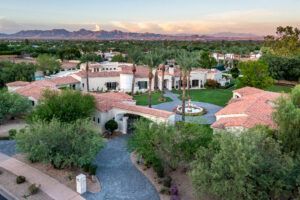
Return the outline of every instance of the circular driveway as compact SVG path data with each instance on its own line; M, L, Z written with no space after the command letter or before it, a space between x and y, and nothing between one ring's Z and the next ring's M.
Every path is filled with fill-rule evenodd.
M196 102L192 101L192 104L194 104L203 108L206 109L207 113L205 115L199 116L186 116L186 120L187 122L191 122L205 124L211 124L215 122L216 121L215 114L217 112L223 108L221 107L213 104L201 102ZM178 97L178 95L173 93L169 91L165 91L165 96L170 98L173 100L170 102L162 103L157 105L153 105L152 107L157 109L169 111L173 112L174 108L178 107L177 106L182 104L182 102ZM176 114L176 121L181 121L181 115Z
M90 200L159 200L159 196L156 190L149 180L133 165L130 158L130 154L127 149L127 145L128 135L124 135L110 140L106 144L106 145L100 152L97 156L94 163L98 166L97 172L97 176L101 184L101 191L98 193L87 193L83 196Z

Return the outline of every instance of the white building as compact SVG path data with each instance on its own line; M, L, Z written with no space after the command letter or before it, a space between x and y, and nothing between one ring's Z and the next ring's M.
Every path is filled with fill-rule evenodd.
M130 92L132 87L133 74L132 69L133 65L129 63L107 62L101 63L89 63L89 71L88 75L89 83L89 91L115 91ZM193 69L190 74L190 89L199 89L204 88L205 84L208 79L212 79L217 81L222 87L229 81L222 77L222 72L215 69ZM180 88L181 81L180 72L179 68L172 65L165 65L164 82L164 87L169 90L176 89ZM134 90L140 92L146 92L149 88L149 78L148 80L149 71L148 67L142 66L137 66L136 68ZM72 75L71 76L80 81L81 85L81 89L85 91L87 90L87 82L86 63L80 65L81 71ZM162 85L162 72L159 68L158 70L154 69L152 72L155 78L152 79L152 90L156 88L161 89Z

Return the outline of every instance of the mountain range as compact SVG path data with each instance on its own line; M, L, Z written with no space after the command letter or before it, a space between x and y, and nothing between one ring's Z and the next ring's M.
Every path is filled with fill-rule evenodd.
M63 29L54 29L50 30L23 30L12 34L8 34L0 33L0 39L38 39L71 40L180 40L185 41L189 40L194 41L203 41L226 40L261 40L264 38L253 34L243 33L237 33L225 32L205 35L189 34L176 35L168 34L147 33L129 32L124 32L119 30L107 31L103 30L99 31L94 31L83 29L76 31L70 31Z

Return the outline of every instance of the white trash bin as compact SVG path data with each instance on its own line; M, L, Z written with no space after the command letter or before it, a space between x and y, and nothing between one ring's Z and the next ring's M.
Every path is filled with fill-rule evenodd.
M86 176L83 174L78 174L80 175L76 176L76 188L78 193L81 194L85 193L86 191Z

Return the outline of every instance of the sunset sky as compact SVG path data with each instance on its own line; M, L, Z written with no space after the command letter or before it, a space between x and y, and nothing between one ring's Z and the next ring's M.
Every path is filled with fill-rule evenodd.
M91 30L111 30L116 29L126 31L165 33L173 34L194 33L201 34L221 32L234 32L251 33L262 35L274 33L276 26L283 25L291 25L300 27L300 0L253 0L249 1L243 0L105 0L9 0L0 0L0 33L13 33L21 30L36 29L43 29L64 28L68 30L77 30L81 28L85 28Z

